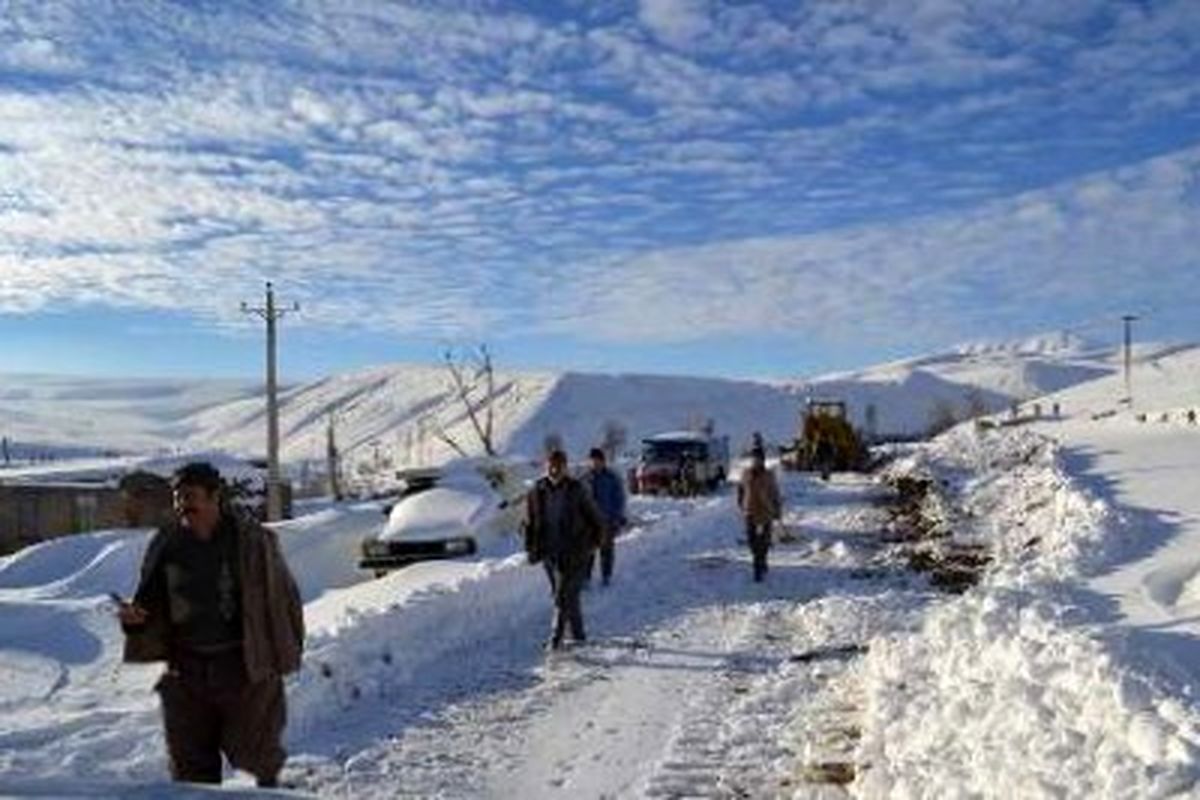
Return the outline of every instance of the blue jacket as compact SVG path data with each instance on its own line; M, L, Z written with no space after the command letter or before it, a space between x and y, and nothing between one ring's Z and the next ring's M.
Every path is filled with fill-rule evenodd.
M626 499L624 487L620 477L610 468L606 467L600 470L589 469L584 476L583 481L588 488L606 524L611 528L619 528L625 524L626 506Z

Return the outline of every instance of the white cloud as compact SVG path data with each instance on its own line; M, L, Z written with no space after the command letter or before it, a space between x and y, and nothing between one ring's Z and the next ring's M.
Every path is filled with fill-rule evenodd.
M703 37L711 29L711 21L708 14L707 3L702 0L639 0L639 19L660 40L675 47L686 48L697 39Z
M8 41L0 40L0 65L25 71L55 75L77 71L81 67L81 63L48 38L27 38Z
M1093 163L1120 164L1147 130L1162 138L1147 154L1182 146L1156 120L1196 121L1198 99L1188 67L1200 51L1200 23L1185 3L1165 3L1143 13L1114 15L1107 4L868 0L788 6L646 1L633 16L608 9L572 21L433 5L364 4L351 10L332 0L292 0L257 10L158 3L142 15L102 15L81 1L16 9L23 35L0 58L0 308L15 311L83 301L192 309L205 317L233 319L237 301L270 275L302 296L309 324L354 324L403 333L525 324L543 318L581 335L680 339L757 329L795 331L796 308L817 331L931 331L963 324L963 299L997 288L996 316L1018 316L1023 278L1065 295L1073 275L1084 294L1099 286L1120 296L1133 274L1173 287L1182 255L1195 249L1195 205L1184 200L1194 152L1070 181ZM1105 32L1093 41L1068 34L1086 20ZM1017 189L1056 182L1063 187L1004 200ZM695 302L679 308L681 285L696 292Z
M970 333L979 324L1019 326L1026 315L1065 313L1084 307L1200 302L1197 284L1200 207L1189 195L1200 178L1200 147L1146 163L991 204L973 211L889 225L875 225L807 236L761 239L663 251L608 262L582 272L589 277L558 316L557 328L587 329L620 341L687 341L714 335L755 332L829 340L950 340Z

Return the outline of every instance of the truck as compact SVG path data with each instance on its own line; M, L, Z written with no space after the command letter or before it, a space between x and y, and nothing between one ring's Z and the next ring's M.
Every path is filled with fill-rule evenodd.
M727 436L716 436L705 432L677 431L657 434L642 439L640 456L636 466L629 471L628 480L630 494L662 494L674 496L690 496L715 490L725 481L729 467L729 444Z

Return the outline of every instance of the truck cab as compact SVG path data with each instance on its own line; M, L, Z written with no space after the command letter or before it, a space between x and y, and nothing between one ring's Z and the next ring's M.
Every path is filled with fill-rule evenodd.
M636 494L663 494L675 496L687 496L714 491L723 483L728 473L729 459L728 437L719 437L700 432L680 431L659 434L642 439L639 462L629 475L630 492Z

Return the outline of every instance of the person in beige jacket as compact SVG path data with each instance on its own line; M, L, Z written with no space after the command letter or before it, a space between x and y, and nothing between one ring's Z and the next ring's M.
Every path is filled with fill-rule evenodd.
M148 545L134 599L121 603L117 614L126 635L124 661L135 663L165 661L167 668L156 687L160 697L172 779L180 782L221 783L223 753L233 766L253 774L259 786L275 786L286 757L281 741L287 717L282 677L300 668L304 634L301 598L273 531L238 515L224 499L221 475L211 464L196 462L180 468L174 478L175 523L159 530Z
M755 582L762 582L767 572L767 556L771 541L772 524L782 517L782 504L779 489L773 472L765 467L765 451L756 447L752 452L752 465L742 473L738 489L738 504L744 518L747 539L753 558L753 573Z

